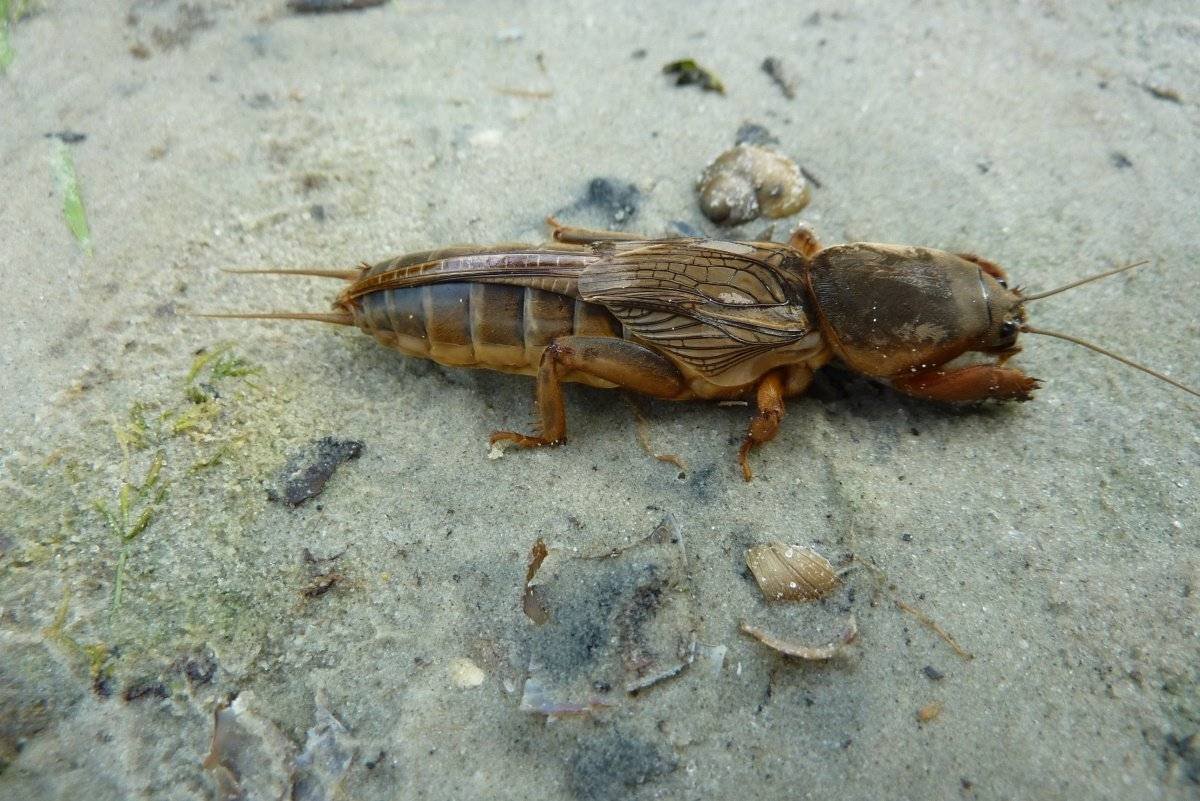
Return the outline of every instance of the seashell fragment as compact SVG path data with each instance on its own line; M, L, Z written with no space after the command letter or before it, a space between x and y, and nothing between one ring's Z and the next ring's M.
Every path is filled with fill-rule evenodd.
M746 144L740 144L722 153L705 168L697 184L701 209L711 221L735 226L763 215L772 218L786 217L803 209L809 202L810 192L800 168L790 159L764 147Z
M449 668L451 682L457 689L471 689L479 686L485 681L485 672L471 660L466 658L457 658L451 661Z
M216 786L218 798L290 798L292 794L292 778L297 746L261 711L262 706L252 692L247 690L239 693L232 701L219 704L214 711L214 723L210 749L202 764Z
M778 637L761 628L745 622L741 623L740 630L758 640L768 647L784 655L808 661L823 661L831 659L841 653L845 646L854 640L858 632L856 620L852 615L848 622L847 627L837 639L824 645L811 646Z
M747 549L745 559L767 601L806 601L818 599L835 588L840 583L829 561L812 549L804 546L788 545L776 541L765 545L760 545Z

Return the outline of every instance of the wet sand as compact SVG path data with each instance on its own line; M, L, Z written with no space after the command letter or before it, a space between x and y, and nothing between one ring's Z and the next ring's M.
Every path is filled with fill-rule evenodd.
M871 3L849 8L739 3L405 3L336 14L295 15L281 2L46 2L10 27L13 60L0 80L0 378L0 799L212 798L219 789L253 798L722 798L1192 798L1200 782L1198 404L1179 391L1069 344L1031 337L1015 363L1046 382L1033 403L955 410L903 398L847 372L824 371L810 395L792 402L778 438L754 454L755 481L744 484L733 459L749 408L639 401L651 448L680 455L686 470L650 458L639 445L633 409L617 392L568 388L568 445L488 459L488 432L531 425L533 383L522 377L448 369L391 354L357 332L317 324L217 321L186 316L207 310L326 309L336 281L223 274L228 266L339 267L447 244L542 240L549 212L576 224L661 234L684 224L723 238L755 237L763 222L721 230L699 214L693 182L747 121L764 126L819 183L807 208L776 231L806 222L823 241L898 242L984 254L1033 291L1139 258L1146 268L1030 306L1034 323L1091 338L1196 385L1200 264L1197 18L1180 2L1081 10L1066 3L1025 3L1000 11ZM848 571L838 592L814 604L765 606L742 560L746 546L775 539L811 546ZM363 446L297 507L268 499L288 459L326 437ZM824 663L789 662L738 631L744 620L816 645L836 637L852 614L859 634L842 654ZM68 230L52 160L65 137L92 237L89 256ZM550 547L544 579L549 620L535 625L524 597L530 551L540 538ZM727 93L673 86L661 66L689 56L714 71ZM618 683L653 667L678 671L632 692ZM795 84L791 100L760 66L770 56ZM540 702L585 699L585 713L548 715ZM680 543L641 542L670 514ZM939 625L974 658L963 658L912 610Z

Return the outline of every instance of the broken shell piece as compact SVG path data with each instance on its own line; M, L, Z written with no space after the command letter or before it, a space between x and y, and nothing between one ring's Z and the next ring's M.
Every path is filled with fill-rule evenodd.
M746 622L742 622L740 627L741 631L753 637L774 650L787 656L809 661L824 661L837 656L857 635L857 620L851 615L846 629L839 638L827 644L818 646L809 646L780 638Z
M452 684L459 689L470 689L480 686L486 677L484 671L468 658L456 658L450 664L449 670Z
M231 701L219 704L214 711L214 725L210 749L202 764L215 783L218 798L291 798L293 788L292 777L296 747L271 720L258 713L259 704L251 691L243 691Z
M766 148L742 143L724 152L704 169L697 186L702 211L713 222L736 225L752 220L761 215L773 218L785 217L803 209L810 200L809 189L799 167L790 159Z
M356 755L357 747L348 729L330 710L327 695L323 689L316 693L315 725L307 730L304 749L293 761L294 775L290 801L325 801L343 797L342 788L345 775Z
M745 559L767 601L805 601L817 599L828 593L838 585L838 579L830 562L814 550L804 546L786 545L777 541L747 549Z

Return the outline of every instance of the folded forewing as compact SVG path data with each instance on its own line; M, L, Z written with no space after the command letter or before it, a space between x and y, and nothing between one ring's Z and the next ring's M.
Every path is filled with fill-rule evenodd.
M637 336L675 354L707 375L717 375L770 350L806 337L812 327L783 264L792 255L786 248L769 244L677 239L654 242L620 243L606 252L606 257L588 266L578 277L578 293L583 300L604 305Z
M342 301L348 301L378 291L453 282L497 283L527 286L577 297L576 279L586 266L599 257L589 252L533 248L527 246L515 245L484 248L461 247L410 254L373 265L342 294Z

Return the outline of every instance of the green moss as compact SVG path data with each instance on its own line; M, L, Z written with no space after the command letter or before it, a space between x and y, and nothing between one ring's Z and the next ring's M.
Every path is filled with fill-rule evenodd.
M196 355L185 378L184 397L186 404L172 406L161 411L156 418L148 416L154 404L143 401L133 402L124 421L114 426L115 436L123 450L141 451L155 445L160 446L170 439L188 434L209 432L223 410L214 384L229 379L241 379L249 386L255 386L244 379L262 369L232 351L232 343L221 343Z
M120 546L109 610L110 620L115 616L120 606L124 587L124 575L128 557L130 543L150 526L158 509L166 498L166 487L159 484L165 459L164 453L160 450L152 460L142 481L136 485L127 480L123 481L118 491L115 506L100 499L93 501L93 508L100 514L111 534L117 539Z
M15 52L11 44L11 32L13 24L27 16L40 6L39 0L0 0L0 73L3 73L15 58Z
M694 59L686 58L665 64L662 72L674 76L676 85L680 86L696 84L706 91L712 91L721 94L725 94L725 87L718 77L709 70L699 65Z
M224 443L208 456L192 463L188 468L189 472L196 472L210 468L222 463L228 456L232 455L235 450L233 443Z
M196 356L185 380L190 386L207 371L213 381L232 377L244 377L260 372L261 368L252 364L247 360L231 352L232 343L223 342L203 351Z
M173 411L164 412L162 420L168 424L168 431L170 436L174 437L200 430L205 430L220 415L220 408L215 400L209 399L194 404L177 413Z
M213 363L211 372L214 379L249 376L259 372L261 368L253 365L243 358L231 353L221 354Z
M110 662L111 650L109 646L103 643L93 643L82 646L82 650L87 660L89 675L93 683L97 682L106 677L111 675L111 666Z
M132 404L125 423L115 428L115 435L119 444L124 448L130 448L136 450L142 450L149 446L151 439L151 432L144 415L149 405L139 401Z
M65 591L63 597L50 624L42 630L42 634L47 640L60 648L69 660L74 663L74 669L78 669L81 663L87 665L90 673L91 660L84 647L79 644L66 630L66 626L70 607L70 594Z

